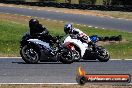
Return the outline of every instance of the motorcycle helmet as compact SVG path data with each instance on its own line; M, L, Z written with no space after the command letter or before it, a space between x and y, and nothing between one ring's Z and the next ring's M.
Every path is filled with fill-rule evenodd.
M29 26L31 27L36 26L40 23L39 22L37 19L31 19L29 22Z
M64 31L67 35L68 34L72 31L72 24L66 24L64 27Z

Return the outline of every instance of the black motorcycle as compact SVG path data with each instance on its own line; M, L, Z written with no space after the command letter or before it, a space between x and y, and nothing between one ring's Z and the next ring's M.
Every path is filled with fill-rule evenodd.
M65 64L69 64L73 63L74 59L74 57L72 51L66 47L66 46L61 43L61 38L60 36L56 36L57 41L56 42L54 45L50 45L50 43L48 43L39 39L35 39L31 37L29 33L26 33L22 38L21 42L20 43L20 54L22 58L26 63L33 64L38 63L38 61L43 62L56 61L61 62Z

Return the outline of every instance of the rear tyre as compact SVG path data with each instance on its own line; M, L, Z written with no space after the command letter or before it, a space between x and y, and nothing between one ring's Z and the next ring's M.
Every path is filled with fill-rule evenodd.
M107 62L110 58L109 52L104 48L100 46L98 48L98 52L99 54L97 56L99 61L102 62Z
M22 47L20 51L20 54L22 58L25 62L29 64L33 64L38 63L38 62L40 59L40 52L39 54L38 50L35 49L35 48L28 45L26 45Z

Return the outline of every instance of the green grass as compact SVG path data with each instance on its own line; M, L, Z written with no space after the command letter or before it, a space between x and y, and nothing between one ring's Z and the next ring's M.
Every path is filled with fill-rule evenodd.
M110 51L110 54L113 59L114 58L121 58L119 59L130 58L131 60L132 56L132 41L131 43L123 44L113 44L104 46Z
M13 55L18 56L19 54L19 42L24 32L26 31L27 27L26 25L22 25L19 23L15 23L13 22L0 20L0 36L1 34L0 41L0 56L3 56L1 55L6 56L15 56Z
M0 56L20 56L19 53L19 42L24 33L28 31L28 25L25 23L28 21L23 22L21 21L17 21L13 19L11 20L3 19L1 20L0 21L0 36L1 34L0 41ZM95 35L104 36L121 35L123 36L123 40L125 40L125 42L115 43L103 46L106 47L108 49L111 55L111 58L129 58L127 59L132 58L132 33L122 32L121 31L109 30L96 29L82 26L78 26L76 25L74 26L80 29L89 35ZM44 20L40 20L40 22L46 26L49 30L51 34L55 36L56 35L64 35L63 28L64 23L49 21Z

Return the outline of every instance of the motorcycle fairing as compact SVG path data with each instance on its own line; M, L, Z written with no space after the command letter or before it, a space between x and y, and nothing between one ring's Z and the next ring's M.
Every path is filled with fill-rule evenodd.
M50 44L43 41L36 39L30 39L27 41L31 42L44 46L50 49L51 49L50 45L48 45Z
M69 36L65 38L64 43L70 42L74 44L75 45L80 48L81 52L81 57L83 57L83 55L84 55L86 50L88 46L88 44L84 43L83 44L80 40L76 39L73 39Z
M51 48L49 44L49 43L42 41L38 39L31 39L27 40L27 41L32 43L36 45L40 50L41 54L41 59L39 60L44 61L48 61L49 59L49 57L51 54L52 49ZM42 48L44 49L41 49Z

